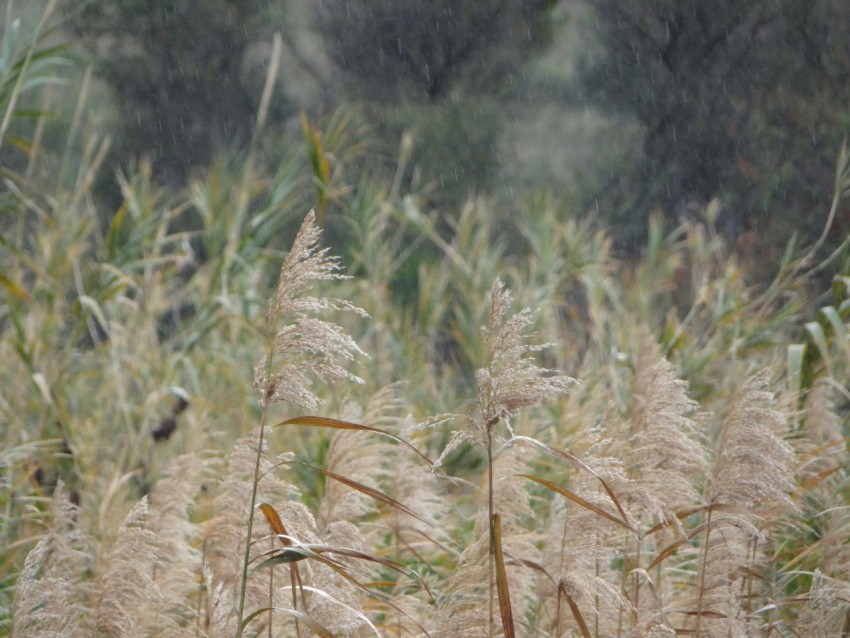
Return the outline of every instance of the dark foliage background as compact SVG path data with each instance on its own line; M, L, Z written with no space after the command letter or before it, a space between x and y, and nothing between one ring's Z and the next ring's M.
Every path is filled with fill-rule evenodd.
M794 232L811 241L820 232L833 185L835 156L850 127L850 41L850 5L842 0L722 0L709 4L693 0L585 0L569 3L545 0L459 2L411 0L279 0L98 0L68 7L68 21L93 58L118 110L116 158L151 156L157 179L177 187L193 169L207 167L221 150L245 150L254 125L275 31L283 35L284 48L264 141L272 158L275 144L300 137L298 115L303 110L317 123L339 109L353 114L371 130L370 150L356 170L396 172L403 158L399 186L419 192L451 219L471 193L518 200L547 191L561 198L565 216L592 214L613 231L620 247L636 253L646 237L647 219L655 211L674 224L716 197L722 202L717 228L744 250L762 251L774 262ZM848 230L848 210L837 214L836 238Z
M795 229L811 239L822 227L823 194L832 188L836 150L850 129L846 105L850 96L850 42L845 38L850 20L849 3L833 0L761 0L745 3L724 0L708 4L694 0L644 2L636 0L588 0L595 16L594 51L584 57L579 85L593 107L638 120L642 128L642 157L625 170L606 198L628 236L644 233L648 211L658 207L674 220L694 201L706 202L717 196L725 202L721 226L732 237L751 230L771 235L770 242L783 242Z
M74 31L95 55L98 71L114 94L120 114L120 154L150 155L159 178L173 184L182 183L191 168L209 164L217 152L227 147L244 148L250 138L263 87L264 73L261 63L248 57L252 45L270 40L273 30L268 21L268 3L257 0L118 0L90 2L69 12L69 22ZM284 92L278 92L271 117L278 120L291 111Z

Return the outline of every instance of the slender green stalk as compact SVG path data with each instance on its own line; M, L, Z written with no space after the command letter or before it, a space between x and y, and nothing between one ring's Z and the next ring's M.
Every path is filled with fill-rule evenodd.
M279 72L282 49L282 37L280 32L274 32L271 55L265 82L258 111L257 118L250 146L252 153L256 146L266 122L271 99L275 83Z
M255 465L254 478L252 482L252 491L247 526L243 566L241 577L240 594L238 610L238 620L239 624L237 629L236 638L241 638L243 631L243 616L248 574L248 567L250 560L250 551L253 528L254 512L256 504L259 478L259 471L262 455L262 448L264 440L264 432L267 410L267 408L264 408L260 424L260 430Z
M274 332L270 331L265 365L266 375L266 383L259 426L259 432L250 504L249 508L240 589L239 601L237 613L238 622L236 638L242 638L243 632L244 606L247 586L248 570L255 509L256 505L264 436L264 432L268 414L268 401L269 387L271 383L271 373L274 354Z
M86 105L89 94L93 72L91 66L88 66L84 74L79 91L74 112L66 139L65 146L56 181L57 192L62 189L70 164L73 160L72 155L75 150L74 141L81 125L83 115L86 111Z
M207 551L207 539L204 539L201 552L201 568L200 581L198 589L198 597L195 612L195 634L196 638L201 636L202 605L204 596L205 585L203 573L205 572Z
M748 615L752 613L753 609L752 603L754 594L753 593L754 581L752 569L748 569L745 574L744 580L742 584L742 595L744 599L744 610ZM759 539L756 537L750 540L750 544L751 550L749 555L750 565L754 565L756 561Z
M488 562L489 604L489 634L491 637L495 635L494 617L494 586L495 582L494 573L495 549L495 542L493 526L494 504L493 469L492 438L492 426L487 424L486 432L487 440L486 442L488 462L488 529L489 541Z

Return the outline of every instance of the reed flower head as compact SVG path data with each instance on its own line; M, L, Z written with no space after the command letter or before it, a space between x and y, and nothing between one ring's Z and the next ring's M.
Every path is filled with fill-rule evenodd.
M785 416L776 409L773 394L767 390L769 371L765 370L749 379L740 391L726 420L706 492L710 509L704 546L697 607L700 611L723 612L717 615L710 613L697 615L697 635L703 628L711 635L745 635L750 620L741 602L740 581L747 578L761 558L756 549L766 529L776 522L777 514L793 511L794 507L789 495L794 489L792 470L795 459L793 450L781 437L787 429Z
M738 506L743 512L751 513L771 502L778 502L789 508L794 507L788 495L795 489L791 469L795 462L794 451L781 437L787 429L784 415L776 409L774 397L767 389L768 375L766 371L754 376L745 383L726 421L707 494L709 503L728 507Z
M78 526L79 508L72 503L61 479L56 488L50 508L51 520L49 533L40 540L28 555L16 584L13 612L12 636L28 637L67 636L78 635L83 628L82 617L86 599L93 590L92 584L83 581L83 575L91 569L92 561L87 551L91 544L91 538Z
M547 349L551 344L533 345L527 344L533 322L533 314L528 307L508 318L512 295L500 279L496 279L491 288L491 307L488 324L482 330L489 354L487 366L476 371L477 393L475 414L468 418L468 427L462 431L453 433L452 438L443 452L441 459L462 443L484 444L498 423L509 418L525 408L544 403L565 392L576 380L562 375L555 371L539 367L532 353Z
M528 307L508 318L512 295L499 278L491 287L491 309L488 324L483 330L489 354L487 367L478 370L475 377L478 383L477 410L482 425L491 429L498 421L511 417L522 409L551 400L567 390L574 380L538 366L531 354L548 348L551 344L533 345L526 344L533 322L533 314Z
M254 386L262 405L286 401L307 409L315 409L322 401L309 389L313 378L322 381L342 378L362 384L361 379L347 371L338 361L351 361L357 356L368 357L339 326L316 318L312 314L327 311L348 311L367 317L365 311L344 300L304 295L310 284L315 281L346 278L340 271L339 259L328 255L328 248L320 249L318 245L321 231L316 223L314 211L309 211L293 243L292 249L282 264L277 290L267 309L266 322L272 344L268 354L256 365L254 373Z
M698 423L692 416L697 408L697 403L688 397L686 382L676 377L671 363L661 355L653 339L646 334L637 362L632 400L629 447L626 457L630 474L635 480L629 496L636 506L657 520L679 525L675 512L700 501L700 497L694 485L707 469L707 453L699 438Z

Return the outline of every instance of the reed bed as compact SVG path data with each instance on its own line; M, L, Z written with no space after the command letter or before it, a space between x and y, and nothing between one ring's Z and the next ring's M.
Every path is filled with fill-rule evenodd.
M848 279L839 276L828 291L821 280L819 245L789 249L770 286L753 285L746 261L715 232L716 203L676 229L654 222L641 260L619 261L604 230L566 215L546 196L518 203L513 211L482 197L443 214L427 209L427 195L356 172L361 135L339 114L323 147L320 126L303 120L307 151L296 147L275 171L263 165L259 146L248 159L221 160L175 195L158 191L144 161L118 176L124 202L106 219L90 189L104 157L95 127L78 126L82 144L38 161L78 164L76 180L65 170L6 171L1 269L0 413L5 444L0 457L0 634L18 636L431 636L570 636L598 638L844 636L850 632L846 425ZM848 191L850 175L841 154L833 211ZM339 257L321 243L325 237L346 237ZM324 224L308 207L319 196Z

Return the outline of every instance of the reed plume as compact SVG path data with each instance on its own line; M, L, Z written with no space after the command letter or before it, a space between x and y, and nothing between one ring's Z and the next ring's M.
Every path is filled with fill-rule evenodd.
M632 516L638 523L638 535L627 533L623 536L624 568L621 577L621 589L628 597L636 615L623 613L619 620L636 630L642 627L653 627L666 618L672 592L665 584L665 571L661 565L651 574L644 569L666 548L687 538L679 513L697 508L702 499L697 489L707 469L707 451L701 442L696 421L693 417L698 405L687 394L688 384L677 378L669 361L661 355L659 347L647 330L643 330L634 372L628 422L619 424L620 436L616 437L611 452L623 460L627 482L618 484L618 493Z
M18 579L15 594L11 635L15 638L71 638L77 635L81 627L81 616L86 610L85 597L91 586L81 581L82 575L91 566L88 554L88 539L78 526L79 509L71 503L61 481L56 488L51 506L50 530L28 554Z
M311 210L306 216L289 252L282 264L276 292L269 304L266 313L266 325L271 342L265 357L255 366L254 386L262 406L279 402L288 402L305 409L315 409L322 402L310 388L314 380L325 382L344 379L358 383L363 381L341 365L340 361L353 361L356 356L367 357L350 336L335 324L316 318L313 314L331 311L345 311L367 316L363 310L347 301L331 298L310 296L305 294L313 282L344 279L339 259L329 255L329 248L319 249L321 230L316 223L315 213Z
M711 636L746 635L752 622L748 600L752 598L753 573L758 570L762 544L767 530L783 513L795 509L789 495L794 491L792 473L795 457L792 449L782 438L787 430L786 417L776 409L773 394L767 390L770 371L765 370L746 381L734 402L724 425L716 457L713 463L706 495L708 509L699 578L697 600L696 632L705 631ZM748 592L742 603L741 591Z
M154 576L158 568L165 569L165 565L158 564L157 537L151 526L151 508L146 496L130 510L118 531L114 546L105 557L106 570L101 577L99 598L96 611L95 628L98 634L118 638L132 638L145 630L144 622L148 615L147 610L152 606L157 607L163 601L162 594Z
M509 317L512 295L499 278L491 285L489 322L481 331L488 355L486 365L476 371L476 401L474 413L465 417L466 427L453 433L441 455L440 461L464 442L484 447L487 454L487 505L488 555L482 564L483 536L478 535L463 554L457 573L449 586L451 604L447 606L447 626L451 631L482 632L492 635L494 630L496 548L494 534L497 513L494 479L494 442L503 438L495 431L499 422L505 422L509 435L514 435L508 420L522 409L541 404L558 397L574 383L573 379L540 367L532 355L547 348L551 344L531 345L527 343L533 323L533 313L527 308ZM481 626L481 596L488 607L486 628ZM483 568L488 575L488 590L481 592L480 573ZM500 592L499 604L505 605L504 592Z
M629 439L625 462L629 475L634 478L635 484L628 497L632 500L635 511L649 517L651 523L665 523L678 525L677 511L692 506L701 499L695 486L707 468L707 453L699 438L698 423L692 418L698 404L687 395L688 383L675 377L672 364L658 352L658 347L648 334L644 334L635 369L629 428Z

